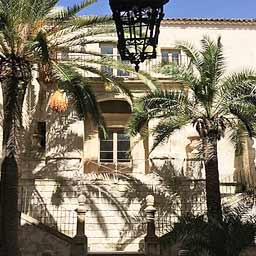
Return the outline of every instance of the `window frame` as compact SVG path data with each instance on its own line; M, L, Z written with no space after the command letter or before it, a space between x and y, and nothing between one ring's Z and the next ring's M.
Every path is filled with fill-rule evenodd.
M118 153L126 152L130 152L131 148L131 138L129 135L129 140L119 140L118 138L118 134L122 134L127 135L125 132L124 128L109 128L108 131L112 133L112 151L102 150L101 147L102 136L100 130L99 133L99 148L98 153L99 151L98 158L98 162L104 164L127 164L131 163L132 159L131 155L129 154L127 157L127 159L123 158L118 158ZM101 155L102 152L112 152L113 154L113 156L112 161L104 161L105 159L102 160ZM120 142L121 141L129 141L129 143L128 150L118 150L118 142Z
M121 58L120 54L118 53L117 46L116 44L106 43L99 43L100 53L108 57L114 58L113 59L125 64L129 64L129 61L122 61ZM131 76L130 72L129 72L125 70L114 69L110 67L102 65L101 66L101 71L105 72L117 77L129 77ZM103 49L105 49L105 53L104 51ZM110 51L107 50L110 49Z
M98 46L100 47L100 52L101 54L106 56L112 58L114 57L115 47L117 47L113 44L102 43ZM102 65L101 66L101 71L107 73L111 74L112 76L114 73L114 69L108 66ZM103 50L104 49L106 50L105 54ZM109 51L107 50L112 49Z
M181 56L181 50L173 48L162 48L160 49L161 57L161 63L164 63L169 64L173 63L177 65L181 65L182 61ZM163 56L163 52L167 52L167 56ZM174 56L175 54L176 56L176 57ZM164 60L165 59L167 60Z
M31 139L32 150L37 151L35 150L46 153L46 121L36 121L34 125L34 130Z

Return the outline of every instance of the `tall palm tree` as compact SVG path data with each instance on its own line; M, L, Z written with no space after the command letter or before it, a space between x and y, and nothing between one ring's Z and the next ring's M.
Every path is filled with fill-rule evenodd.
M32 71L36 70L38 74L38 81L40 85L39 104L44 101L44 93L48 90L52 90L58 87L63 88L73 100L75 107L82 119L89 113L100 126L102 123L94 94L88 85L88 81L80 75L82 71L93 73L110 83L117 89L129 96L129 91L123 86L121 82L106 72L102 72L98 65L106 65L132 72L133 68L96 53L88 51L86 45L103 42L113 42L113 40L106 40L103 36L115 30L110 17L86 16L77 16L78 12L98 0L84 0L80 3L66 9L54 8L59 0L0 0L0 79L3 96L3 159L1 173L1 186L0 204L1 208L0 229L0 255L9 255L14 256L18 254L17 239L18 215L17 201L18 195L18 177L17 154L20 145L17 141L19 129L22 125L22 108L27 88L31 82L32 76ZM84 55L83 63L79 58L60 58L61 53L68 54ZM139 77L150 86L155 87L148 75L140 72Z
M162 142L169 138L175 131L186 125L193 125L201 138L202 152L206 175L206 190L208 217L209 221L214 219L221 222L222 216L221 201L219 183L218 154L217 144L220 139L226 135L228 130L231 134L230 138L234 139L242 124L243 130L248 131L249 136L255 136L256 112L256 73L250 70L246 70L239 73L235 73L225 76L225 69L223 52L220 36L216 42L205 36L201 41L202 48L198 51L190 43L182 42L176 46L189 57L189 66L164 65L160 71L176 80L181 84L180 91L164 90L156 90L139 99L136 105L134 113L129 125L131 134L135 135L143 130L148 121L154 119L158 119L158 123L152 130L155 141L153 149Z

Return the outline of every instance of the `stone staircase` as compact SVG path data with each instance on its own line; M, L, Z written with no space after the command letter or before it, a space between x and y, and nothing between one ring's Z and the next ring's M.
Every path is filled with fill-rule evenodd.
M46 255L53 256L69 256L74 254L70 254L72 250L72 244L76 241L77 233L82 228L82 232L84 235L84 223L80 224L80 229L77 223L81 217L81 205L84 206L83 203L78 206L77 212L75 211L68 210L62 207L57 207L50 209L36 189L32 187L21 187L19 201L20 215L20 221L19 240L22 256L31 256L38 255L42 256ZM139 256L146 255L142 252L137 252L115 251L107 252L88 252L90 256ZM86 210L82 210L83 218L85 215Z
M145 228L146 224L146 217L136 220L135 224L140 223L139 235L137 240L125 240L125 243L116 239L117 235L121 235L118 228L120 224L116 219L125 217L117 214L117 209L112 209L108 202L104 201L103 194L110 192L112 202L117 203L123 208L128 211L131 216L139 211L139 206L137 200L132 208L125 208L125 201L120 200L125 198L124 191L124 187L126 183L122 185L121 181L108 183L108 179L105 178L107 186L96 186L92 181L82 185L83 193L86 197L87 201L87 210L85 223L85 233L88 237L89 245L87 248L90 254L101 255L120 255L124 253L130 255L139 255L137 251L141 251L144 246L143 240L146 232ZM56 195L56 188L58 184L54 181L46 179L47 180L36 180L32 182L21 183L19 200L20 198L20 204L21 218L26 225L44 234L38 236L47 240L46 235L47 232L51 240L57 239L62 241L70 247L74 236L76 235L77 225L77 212L73 209L77 209L77 195L73 190L73 183L68 183L62 188L64 193L68 194L69 198L65 198L65 202L60 200L59 206L54 206L52 202L52 197L55 192ZM165 215L160 211L155 215L156 233L159 237L165 234L166 230L170 229L170 223L177 221L177 215ZM202 197L196 197L195 203L187 206L193 206L196 211L203 212L205 205ZM222 189L225 194L233 194L236 188L236 184L224 183ZM102 222L108 223L107 231L107 235L103 236L95 227ZM126 231L124 231L125 235L134 231L136 227L132 222ZM193 181L193 186L196 188L205 181ZM135 190L145 195L146 191L142 190L142 185ZM88 192L87 185L93 188L91 193ZM179 206L178 202L177 205L173 204L174 208ZM96 215L100 210L102 215ZM130 244L129 248L123 244ZM89 205L96 206L90 209ZM59 255L64 256L66 251ZM36 238L30 237L35 242ZM111 237L115 234L115 240ZM187 189L188 185L183 188ZM161 200L157 198L158 202ZM104 245L110 245L109 247ZM25 254L26 256L31 254Z
M86 199L84 195L80 195L78 199L78 206L76 212L72 213L72 217L74 213L76 217L76 222L71 222L72 226L76 225L75 229L68 227L62 226L61 220L67 219L67 216L71 216L69 210L61 208L56 211L56 213L48 208L50 206L45 203L36 189L32 188L29 190L21 188L20 195L20 219L19 242L22 256L32 256L36 255L41 256L81 256L85 255L96 256L144 256L145 252L131 251L112 251L108 252L104 251L94 252L88 252L87 238L85 235L85 215L86 211L85 204ZM149 220L152 222L152 218Z
M69 210L63 207L46 204L37 189L33 187L21 187L19 195L20 202L19 203L19 207L22 217L33 220L32 222L44 227L46 229L52 230L54 232L62 234L68 237L74 237L76 232L77 213L73 210Z
M42 256L47 255L52 256L70 256L71 247L76 231L77 213L66 209L62 207L50 207L45 202L37 190L33 187L20 187L19 200L20 217L19 240L19 245L22 256L36 256L34 255Z
M25 225L32 225L36 227L36 228L48 233L55 237L64 241L70 244L72 243L72 238L64 233L61 232L56 229L45 224L44 224L28 215L21 213L20 216L20 223L21 227Z
M54 228L46 225L28 215L21 213L20 218L20 225L18 239L19 237L19 246L22 256L34 256L36 255L41 256L45 255L54 256L70 256L70 252L73 239L70 237L60 232Z

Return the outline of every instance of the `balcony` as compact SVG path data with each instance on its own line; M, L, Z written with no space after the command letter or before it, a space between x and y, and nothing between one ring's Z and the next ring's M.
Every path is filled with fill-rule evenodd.
M103 71L108 73L116 77L125 78L135 78L136 74L121 70L113 69L112 67L98 64L95 64L94 61L99 63L101 56L96 56L85 54L80 54L72 53L67 56L63 56L60 54L59 58L64 59L73 60L82 65L86 65L93 68L99 68ZM163 55L158 55L156 59L148 60L140 64L140 70L148 73L157 78L167 78L167 76L157 72L157 67L163 64L169 64L173 63L179 65L188 65L188 57L185 55L180 54L174 56L176 57L170 56L168 58L161 56ZM81 70L81 74L86 77L96 77L98 76L88 71ZM120 60L120 55L105 55L116 60ZM123 61L123 63L130 65L128 61Z

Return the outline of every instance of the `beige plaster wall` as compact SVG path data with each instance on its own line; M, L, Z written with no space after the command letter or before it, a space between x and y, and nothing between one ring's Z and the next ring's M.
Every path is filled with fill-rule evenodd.
M190 42L196 46L196 47L200 47L200 41L204 35L206 35L213 39L218 38L216 37L221 36L222 42L224 49L224 55L226 59L227 68L228 72L239 71L244 68L256 68L256 51L255 47L256 31L256 25L239 25L230 24L226 25L218 24L203 24L199 25L194 24L188 25L190 24L172 24L168 25L167 23L161 27L161 31L159 39L159 48L164 47L174 47L176 41L186 41Z
M100 250L116 250L120 249L131 250L139 250L139 243L144 234L142 228L136 236L132 233L136 230L136 224L143 223L143 219L135 219L139 216L139 211L143 205L143 201L146 195L159 188L159 195L170 196L169 192L162 188L161 183L154 174L145 175L153 165L162 166L167 159L172 159L172 163L178 171L182 169L186 155L185 149L189 142L188 137L196 133L191 127L186 127L172 136L168 142L158 147L155 151L151 153L150 158L161 158L150 161L144 151L145 145L142 141L135 145L132 152L133 175L137 178L136 182L129 176L124 173L119 175L125 179L109 177L108 175L98 176L83 182L83 176L80 184L62 184L64 196L62 206L69 210L74 210L77 205L77 196L80 191L86 194L88 209L86 223L86 233L89 239L89 246L91 251ZM27 177L34 177L51 178L55 180L44 180L32 184L40 193L51 212L52 196L56 190L56 179L65 177L72 181L79 169L91 170L85 164L87 160L97 163L99 143L97 131L88 119L84 122L73 119L72 115L66 118L51 112L47 124L47 148L45 156L38 160L29 159L22 163L22 171L27 172ZM256 64L256 49L254 44L256 37L256 28L252 27L211 25L175 25L168 27L163 25L160 36L159 47L174 47L176 40L184 40L193 42L197 47L202 36L206 34L213 38L222 35L224 53L227 58L228 71L238 71L245 67L250 67ZM234 169L234 149L228 140L221 140L219 144L219 165L221 178L227 178L232 182ZM96 91L99 100L121 97L97 88L97 86L103 88L102 84L95 82ZM127 84L136 96L140 96L145 92L145 88L137 80ZM170 81L164 83L165 88L174 86ZM122 122L122 116L116 116L115 122ZM153 143L153 138L149 137L149 150ZM251 151L250 156L252 163L255 157ZM165 203L165 197L158 200ZM137 137L131 140L136 141Z
M256 69L256 49L254 43L256 39L256 26L252 25L216 24L172 24L167 22L162 25L159 40L159 46L158 48L160 54L160 48L175 48L175 44L180 41L186 41L191 43L198 48L200 47L200 41L204 35L208 35L211 39L215 39L219 36L221 36L224 52L224 56L226 61L227 73L228 75L232 72L238 72L246 68L252 69ZM166 147L158 148L156 153L164 154L177 159L175 161L175 165L179 170L182 166L182 162L186 154L185 147L188 143L187 136L196 133L192 128L188 128L176 133L171 137L170 144L170 152L166 151ZM235 170L234 161L234 149L227 137L220 141L218 146L219 154L218 153L219 161L219 171L222 179L228 181L233 181L233 174ZM250 152L250 156L252 159L253 152ZM249 172L248 166L245 166Z

